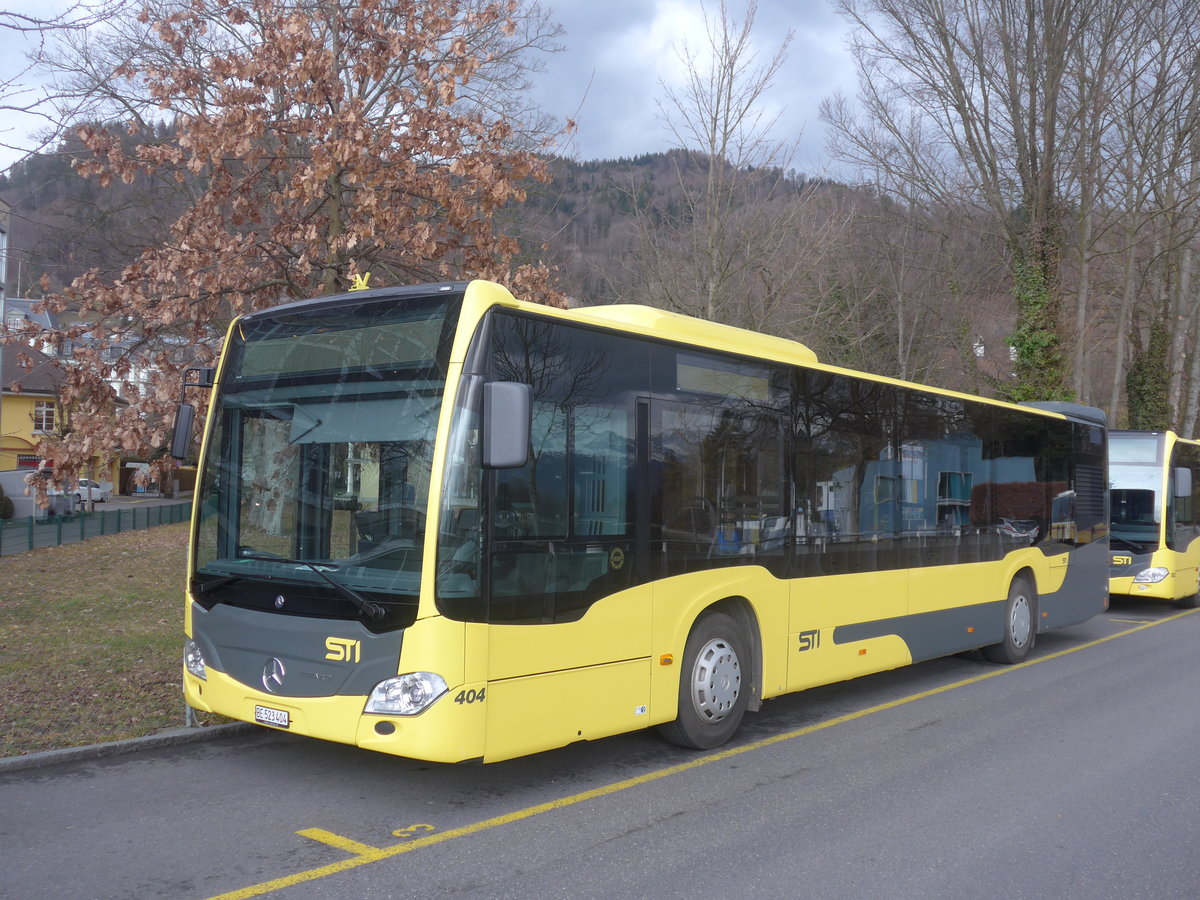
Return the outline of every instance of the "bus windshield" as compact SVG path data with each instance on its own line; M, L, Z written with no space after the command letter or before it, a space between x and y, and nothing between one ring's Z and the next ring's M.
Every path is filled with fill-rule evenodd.
M200 507L194 557L196 590L205 601L311 615L356 616L362 610L327 582L365 594L385 609L399 605L416 609L435 434L445 382L445 367L458 295L388 299L322 311L322 306L272 317L268 311L241 321L231 337L226 366L210 413L213 423L197 496Z
M1111 525L1110 538L1117 541L1139 545L1143 553L1157 548L1162 517L1162 507L1160 495L1161 468L1153 464L1118 464L1110 466L1111 498Z

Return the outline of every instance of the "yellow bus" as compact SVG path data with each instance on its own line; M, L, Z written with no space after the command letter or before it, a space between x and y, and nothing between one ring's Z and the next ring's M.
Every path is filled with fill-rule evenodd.
M190 706L274 728L424 760L489 762L657 725L666 739L693 748L715 747L732 737L745 713L782 694L975 648L1006 664L1025 659L1039 632L1084 621L1107 606L1106 430L1101 412L1072 404L1030 409L823 365L801 344L641 306L618 305L565 311L519 301L496 283L471 282L357 292L284 305L234 321L217 371L194 370L192 384L213 385L195 500L186 601L185 691ZM194 410L181 402L172 452L183 456Z
M1177 602L1182 607L1195 608L1200 602L1200 441L1183 438L1171 431L1114 431L1110 433L1111 558L1110 591L1113 595Z

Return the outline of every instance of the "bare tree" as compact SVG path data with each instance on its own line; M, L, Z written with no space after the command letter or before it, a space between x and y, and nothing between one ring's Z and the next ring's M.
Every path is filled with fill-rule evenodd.
M1185 2L1144 4L1127 21L1122 40L1129 47L1109 101L1112 117L1106 144L1115 165L1095 214L1112 222L1105 249L1120 261L1112 312L1111 376L1107 402L1111 419L1117 422L1125 396L1124 420L1133 427L1190 429L1194 402L1185 395L1195 391L1193 352L1197 298L1192 276L1194 248L1200 233L1200 173L1197 166L1200 121L1197 88L1197 37L1200 33L1200 12Z
M888 194L927 211L973 206L991 216L993 232L1001 237L1008 284L1017 306L1012 338L1017 382L1006 390L1012 398L1071 396L1107 405L1114 423L1123 415L1136 426L1160 428L1194 419L1200 364L1192 359L1197 315L1194 264L1197 229L1197 46L1200 12L1183 0L1043 0L1034 4L1021 0L841 0L839 7L854 29L853 47L860 70L860 110L839 97L826 102L822 113L835 135L830 147L840 160L857 165Z
M828 223L806 220L806 205L816 185L788 171L795 145L773 136L778 113L772 112L766 96L785 59L792 32L783 35L774 54L762 63L753 42L757 5L750 1L742 21L735 20L723 0L715 11L703 6L705 42L701 48L683 44L676 48L686 76L678 89L664 84L659 104L661 118L679 149L671 152L675 182L671 203L659 203L643 183L628 185L637 219L637 243L629 289L635 299L705 318L754 327L780 327L794 316L798 282L829 234ZM815 228L806 247L796 237L805 225Z
M30 146L24 135L11 134L12 128L0 134L0 147L26 155L49 146L61 135L64 123L57 114L59 97L55 90L46 86L42 78L44 62L52 44L66 34L80 34L117 14L128 0L82 0L55 14L41 15L0 9L0 31L22 40L24 49L22 62L0 80L0 111L28 116L40 133L35 146Z
M1080 110L1066 90L1068 67L1091 20L1093 5L1083 0L989 0L981 3L962 0L840 0L838 7L854 28L852 46L859 68L863 117L856 117L843 100L825 104L822 115L836 134L834 146L842 160L884 169L907 201L941 206L971 201L990 212L996 231L1004 236L1018 317L1013 341L1018 382L1009 389L1014 397L1056 397L1069 393L1063 355L1062 291L1059 268L1063 250L1063 173L1072 148L1061 136L1076 134Z

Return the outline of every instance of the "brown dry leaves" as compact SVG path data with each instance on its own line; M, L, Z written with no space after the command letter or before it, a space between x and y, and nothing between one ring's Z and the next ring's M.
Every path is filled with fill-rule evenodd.
M459 276L505 281L518 295L562 306L544 265L517 262L517 241L494 230L493 215L504 206L523 198L522 180L546 178L545 163L503 117L464 97L484 98L503 88L487 79L498 59L511 59L516 20L525 10L513 0L367 0L288 8L272 1L197 0L184 9L147 6L141 14L177 61L173 66L127 63L122 75L141 79L160 106L176 113L174 138L87 127L79 132L94 156L78 169L105 184L111 179L156 178L185 184L195 199L158 246L148 248L111 284L88 272L47 305L60 311L77 306L84 322L61 336L87 340L61 389L73 430L44 451L63 472L74 470L90 457L125 453L150 458L164 446L183 367L211 364L232 317L289 300L348 288L352 274L371 271L375 286ZM116 410L112 376L123 380L128 407ZM148 385L138 386L130 373L148 367L154 370Z

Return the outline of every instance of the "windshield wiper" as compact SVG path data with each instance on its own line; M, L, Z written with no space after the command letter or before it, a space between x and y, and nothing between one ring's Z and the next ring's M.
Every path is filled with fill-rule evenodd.
M197 590L202 595L224 587L232 583L243 580L247 576L239 575L230 575L217 578L211 581L197 584Z
M1143 553L1147 551L1143 544L1125 538L1110 534L1110 542L1118 542L1122 544L1127 548L1137 553Z
M307 567L342 595L353 603L360 612L372 620L377 620L385 616L385 611L382 607L363 596L349 587L329 577L321 567L309 561L276 556L246 554L239 558L263 562L271 562L291 564Z

